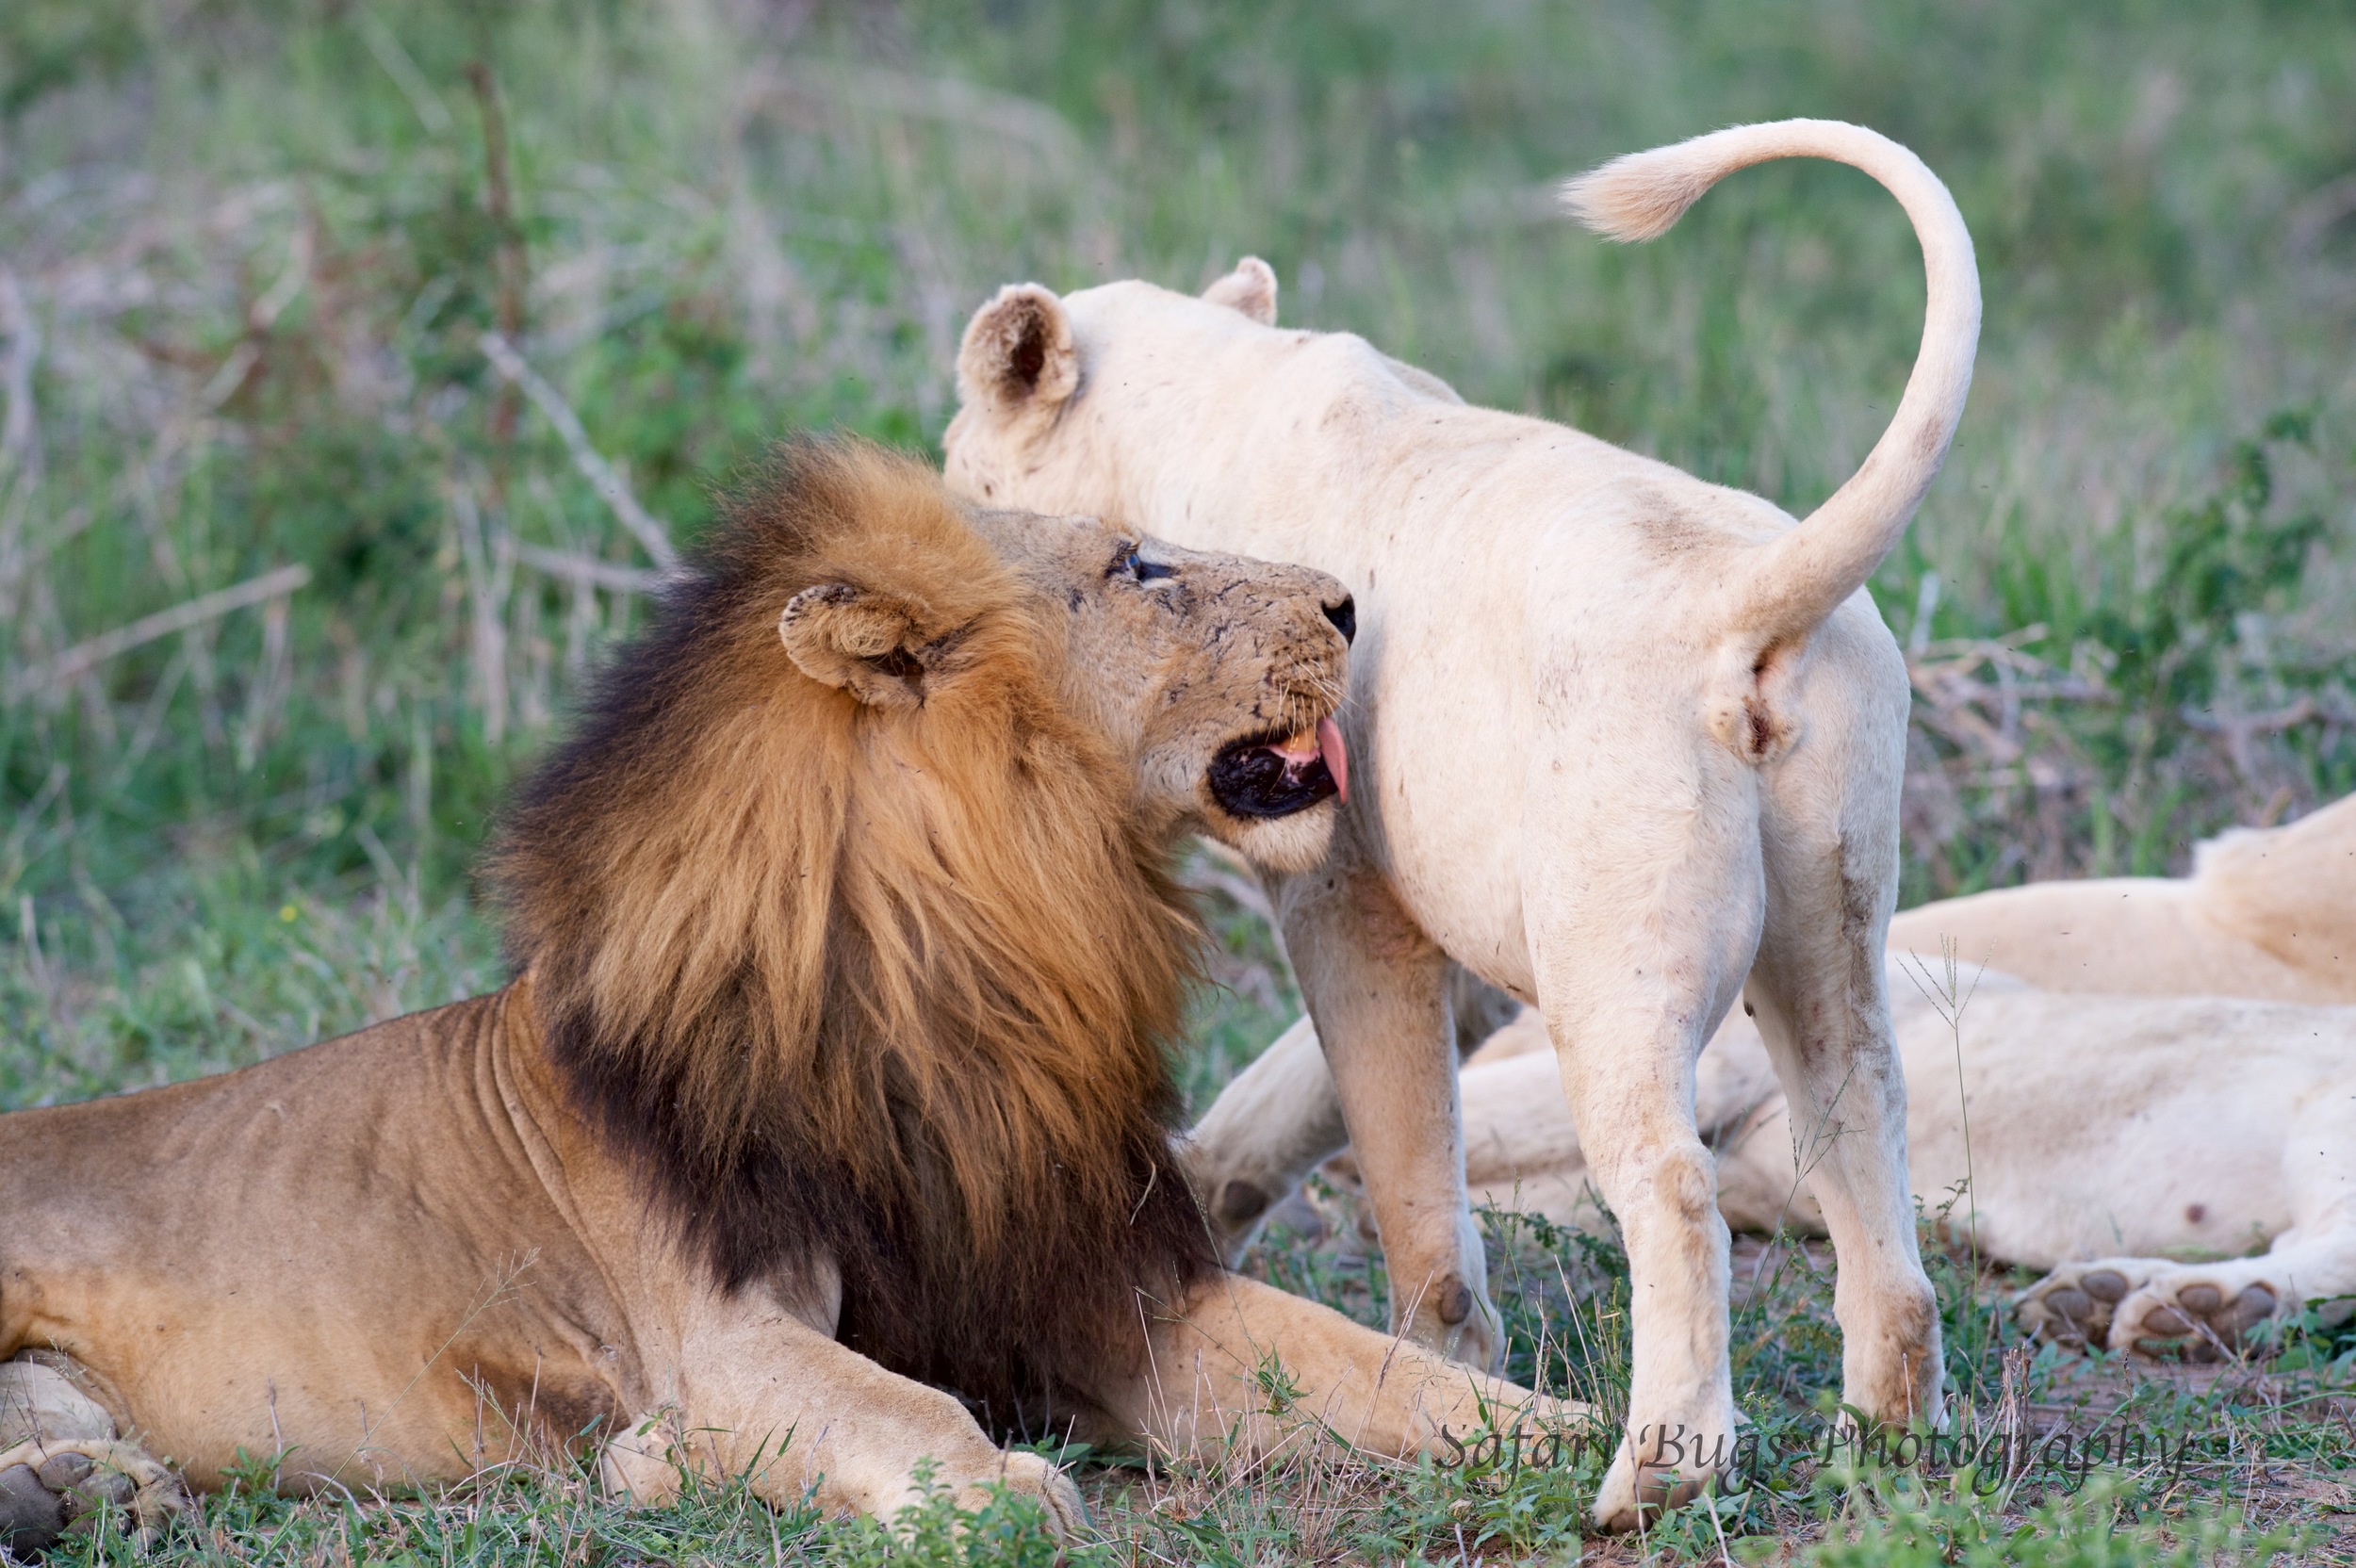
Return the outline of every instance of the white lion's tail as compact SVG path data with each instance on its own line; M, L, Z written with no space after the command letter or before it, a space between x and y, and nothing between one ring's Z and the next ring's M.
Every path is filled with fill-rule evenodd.
M1587 226L1620 241L1650 239L1666 231L1715 182L1742 167L1784 157L1811 156L1851 165L1873 176L1895 195L1911 220L1924 255L1927 287L1925 324L1918 357L1896 415L1859 469L1799 526L1764 547L1737 593L1733 626L1766 646L1805 636L1869 578L1899 538L1943 462L1968 395L1982 309L1971 237L1946 188L1913 153L1872 130L1835 121L1792 120L1730 128L1618 159L1566 183L1561 193L1569 211Z

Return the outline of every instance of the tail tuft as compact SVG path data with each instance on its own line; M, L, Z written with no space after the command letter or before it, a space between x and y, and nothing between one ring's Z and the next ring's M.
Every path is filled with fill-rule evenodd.
M1923 251L1927 296L1923 334L1912 374L1892 419L1858 470L1798 526L1760 547L1736 591L1741 602L1730 618L1762 647L1801 638L1863 584L1895 544L1942 463L1968 394L1980 320L1980 294L1970 235L1946 188L1912 153L1871 130L1832 121L1794 120L1726 128L1676 144L1618 158L1562 188L1563 204L1585 225L1617 240L1644 240L1663 234L1714 182L1740 169L1773 159L1800 156L1827 159L1858 168L1890 189L1906 212Z
M1615 241L1631 242L1649 240L1668 231L1723 172L1715 167L1699 167L1681 145L1624 155L1562 184L1558 195L1566 211L1585 227Z

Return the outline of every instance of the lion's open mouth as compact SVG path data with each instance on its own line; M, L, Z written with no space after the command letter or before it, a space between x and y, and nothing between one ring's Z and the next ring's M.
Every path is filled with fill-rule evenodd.
M1286 735L1259 734L1237 739L1221 747L1210 763L1206 776L1212 795L1223 808L1237 816L1273 818L1294 814L1333 795L1348 800L1348 760L1341 733L1331 718L1321 718L1313 726Z

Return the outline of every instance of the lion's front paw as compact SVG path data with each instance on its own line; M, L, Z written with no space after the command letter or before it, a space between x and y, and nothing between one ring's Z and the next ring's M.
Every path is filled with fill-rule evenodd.
M1034 1497L1040 1504L1055 1535L1061 1540L1072 1541L1087 1524L1086 1508L1077 1487L1060 1468L1039 1454L1024 1450L1006 1451L997 1474L974 1478L957 1488L955 1498L960 1508L972 1511L986 1506L991 1483L1002 1485L1007 1490Z
M134 1445L111 1440L80 1440L50 1443L35 1438L0 1453L0 1544L17 1556L45 1550L62 1537L90 1527L104 1511L111 1509L142 1537L193 1506L175 1474Z

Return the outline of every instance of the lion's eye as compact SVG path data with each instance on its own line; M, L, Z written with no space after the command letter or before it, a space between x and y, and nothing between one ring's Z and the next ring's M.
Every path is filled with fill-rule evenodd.
M1132 547L1125 556L1123 565L1134 580L1143 582L1170 578L1176 576L1176 568L1169 564L1143 559L1136 548Z

